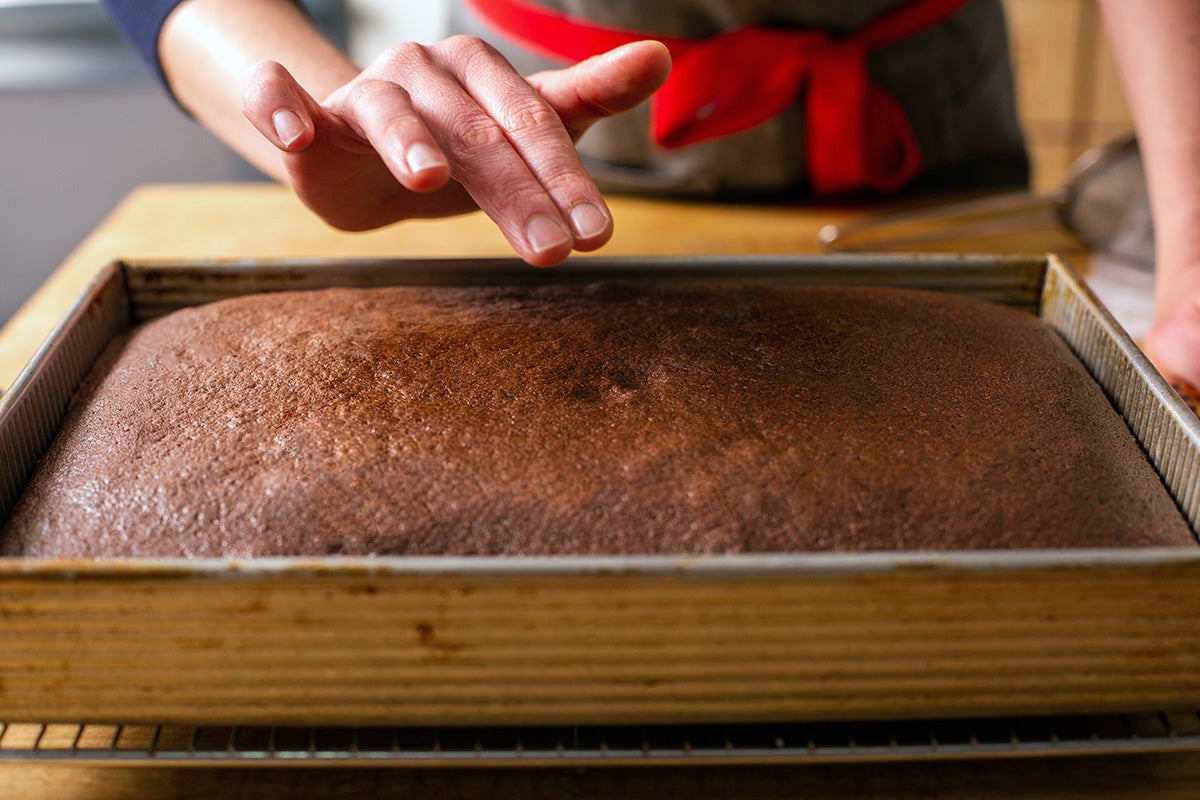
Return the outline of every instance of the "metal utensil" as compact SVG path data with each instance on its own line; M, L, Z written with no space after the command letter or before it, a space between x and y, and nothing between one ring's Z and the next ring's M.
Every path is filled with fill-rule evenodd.
M1140 150L1136 138L1129 136L1090 149L1073 162L1066 182L1060 190L1047 194L1016 192L904 211L882 213L843 224L825 226L818 234L819 241L827 250L842 251L894 250L1031 229L1051 225L1063 226L1093 250L1130 263L1151 268L1154 258L1154 234Z

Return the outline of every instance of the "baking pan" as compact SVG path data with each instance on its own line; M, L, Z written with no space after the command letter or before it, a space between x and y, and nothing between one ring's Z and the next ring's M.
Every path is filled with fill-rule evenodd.
M1200 702L1200 547L1150 549L573 558L340 558L225 560L0 560L0 719L17 722L286 725L594 725L943 718L1033 714L1194 710ZM344 262L113 264L98 276L0 403L0 518L7 513L58 425L72 392L106 341L136 322L185 306L238 294L335 285L524 283L599 280L867 283L957 291L1036 312L1062 334L1125 419L1195 528L1200 424L1068 267L1056 258L938 256L579 259L552 270L534 270L511 260Z

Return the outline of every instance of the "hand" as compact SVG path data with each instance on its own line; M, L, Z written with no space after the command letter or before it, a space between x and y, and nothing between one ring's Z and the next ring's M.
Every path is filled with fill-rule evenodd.
M1200 289L1188 293L1183 293L1171 303L1165 303L1163 293L1159 293L1159 308L1144 344L1145 351L1151 360L1168 381L1187 384L1200 389Z
M479 208L489 215L518 254L529 263L545 267L560 262L573 250L596 250L612 236L612 218L602 196L580 161L573 144L594 121L635 107L661 85L670 69L670 56L658 42L636 42L568 68L522 78L492 47L473 37L455 37L431 46L409 43L392 48L322 102L315 101L277 62L263 62L254 69L246 85L243 112L256 129L282 152L288 179L300 200L332 226L346 230L368 230L408 218L445 216Z

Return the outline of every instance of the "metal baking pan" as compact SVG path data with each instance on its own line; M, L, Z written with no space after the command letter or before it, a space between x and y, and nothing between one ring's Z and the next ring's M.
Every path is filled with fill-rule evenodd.
M597 725L904 719L1184 710L1200 708L1200 547L1154 549L574 558L343 558L223 560L0 560L0 719L16 722L284 725ZM58 425L69 398L103 345L130 325L173 309L238 294L335 285L523 283L609 279L667 281L724 280L912 286L965 293L1036 312L1063 335L1134 432L1194 529L1200 507L1200 424L1073 272L1057 258L936 255L576 260L553 270L534 270L511 260L343 262L113 263L85 292L0 403L0 518L7 514Z

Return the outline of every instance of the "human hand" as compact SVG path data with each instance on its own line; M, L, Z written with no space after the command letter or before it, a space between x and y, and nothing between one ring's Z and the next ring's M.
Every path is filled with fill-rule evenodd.
M1175 271L1159 269L1160 273L1171 276L1171 282L1159 286L1157 293L1153 322L1146 336L1145 351L1160 373L1172 383L1200 387L1200 264L1192 268Z
M658 42L636 42L570 67L523 78L491 47L477 38L461 36L428 46L411 43L389 49L351 81L319 103L279 64L268 61L255 67L246 85L242 111L255 128L282 152L288 181L301 200L334 228L365 231L408 218L445 216L479 208L489 215L518 254L529 263L545 267L560 262L573 250L596 250L612 236L612 219L604 200L580 161L573 144L594 121L630 109L646 99L666 79L671 57Z

